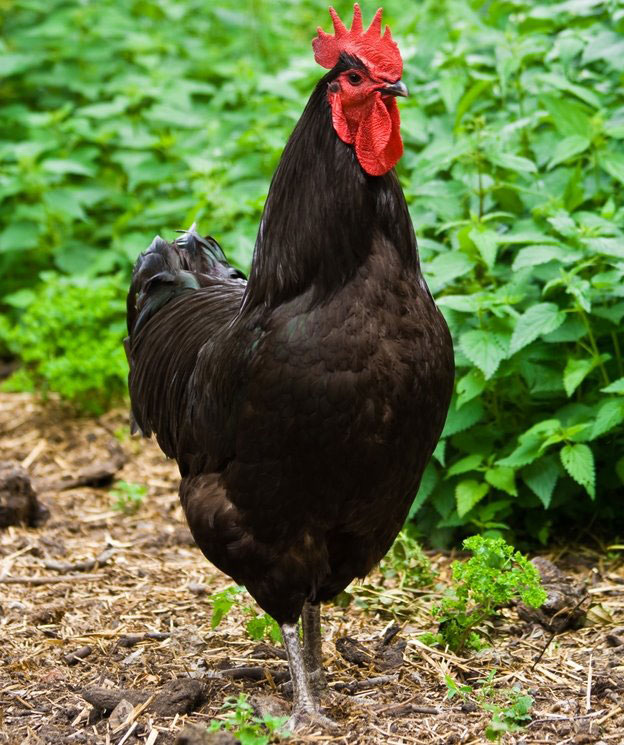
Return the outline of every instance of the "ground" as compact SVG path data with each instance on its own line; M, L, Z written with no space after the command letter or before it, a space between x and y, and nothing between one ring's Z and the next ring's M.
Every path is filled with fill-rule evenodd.
M152 442L128 438L126 413L118 410L96 420L75 417L57 403L42 404L29 395L0 394L0 459L22 463L51 516L37 528L10 527L0 532L0 743L39 745L67 743L172 744L189 724L204 724L224 716L223 701L242 692L258 708L288 709L289 701L280 683L286 668L280 649L250 639L245 627L254 602L243 596L215 630L211 628L212 594L233 584L206 562L190 538L177 498L177 471ZM536 623L520 619L515 609L504 610L502 620L491 629L492 647L475 656L461 657L422 645L419 635L436 629L429 611L440 592L397 587L378 573L371 576L347 607L325 606L323 618L324 654L330 685L341 692L332 694L327 711L339 725L337 733L316 732L291 738L290 743L383 744L486 742L485 730L492 716L481 705L505 701L503 690L518 686L533 697L532 720L525 728L503 736L504 743L624 743L624 569L621 552L595 542L590 545L561 547L547 555L568 575L587 584L590 611L584 627L554 636ZM106 475L118 469L113 478L148 486L148 492L134 515L115 510ZM451 555L429 552L441 584L447 581ZM448 675L459 685L472 684L473 693L449 698ZM111 709L123 696L135 705L108 718L107 696ZM480 683L494 668L493 693L479 696ZM392 634L393 611L402 628L386 645L381 641Z

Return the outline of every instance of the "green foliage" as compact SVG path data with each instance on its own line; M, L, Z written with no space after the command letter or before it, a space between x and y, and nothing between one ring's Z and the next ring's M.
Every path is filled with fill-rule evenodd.
M406 587L420 588L432 585L436 577L429 560L415 536L415 532L412 527L408 525L399 533L390 550L382 560L380 564L380 570L385 579L396 579L400 588Z
M622 320L624 316L624 119L620 89L624 65L624 13L607 1L591 0L574 4L496 0L488 4L451 1L424 4L414 27L417 51L405 66L412 96L401 109L406 145L402 176L419 238L425 275L451 328L455 343L457 371L455 394L442 438L411 512L421 531L439 543L448 540L457 529L477 529L490 536L520 530L544 541L563 513L582 521L589 513L616 518L623 486L624 404L622 386L617 384L624 374Z
M335 598L333 602L340 607L346 607L352 602L359 608L371 613L377 613L397 619L411 618L415 604L422 593L422 588L429 587L435 582L436 574L416 537L414 526L408 524L402 529L388 553L381 561L379 568L381 579L374 575L370 582L355 581L344 591Z
M127 369L124 351L120 343L125 325L125 304L118 283L114 277L94 279L60 277L54 274L46 274L44 284L38 286L35 291L23 290L4 299L22 311L17 324L0 327L0 335L11 351L22 359L23 365L3 386L5 390L40 390L43 394L55 391L85 413L98 414L123 397L127 383Z
M488 741L499 741L504 734L515 732L521 729L529 723L531 719L530 711L534 702L532 697L522 692L518 687L499 689L494 688L494 680L497 670L492 670L485 679L478 681L479 687L457 683L448 673L445 677L447 688L447 696L449 700L457 696L474 701L480 708L492 714L491 720L484 731Z
M500 538L486 538L482 536L473 536L463 541L464 548L472 552L473 556L465 562L454 562L452 568L453 585L446 592L439 606L433 607L433 614L439 621L439 632L424 639L425 643L437 642L449 646L454 652L461 652L467 649L478 650L487 644L482 635L478 633L478 627L486 620L496 615L498 609L517 599L534 607L542 605L546 598L537 569L519 552Z
M248 635L252 640L259 641L266 638L270 639L273 643L282 643L281 631L276 621L266 613L258 615L253 605L246 605L241 608L247 617L245 627ZM240 586L233 585L211 596L212 607L211 626L215 630L234 606L240 606L246 590Z
M610 0L559 3L548 0L445 0L408 4L387 0L384 14L402 48L410 97L400 103L405 154L398 168L418 236L425 275L449 323L455 341L457 374L455 394L441 444L426 472L410 516L433 542L449 541L456 531L521 532L545 541L551 526L567 515L582 522L589 514L617 518L624 481L624 373L622 323L624 316L624 111L622 97L624 11ZM13 0L0 19L0 305L10 318L0 322L2 337L26 313L43 269L86 278L108 275L122 294L132 262L158 231L166 236L196 220L220 240L232 261L247 269L264 198L279 155L320 73L308 44L314 27L329 20L312 0L201 3L197 0L77 3L64 0ZM92 377L99 391L80 396L86 405L106 406L109 391L120 392L100 371ZM94 341L84 361L110 358L116 382L125 362L110 346ZM47 375L35 376L27 370L14 378L14 387L50 389ZM107 321L95 318L93 338L107 337ZM11 352L23 357L32 343L12 341ZM69 382L81 365L70 362L63 387ZM350 3L337 6L348 18ZM85 302L84 324L93 309Z
M260 717L255 715L253 707L248 701L244 694L240 694L238 698L228 697L223 706L227 713L224 721L213 720L208 728L209 732L227 731L231 733L237 738L241 745L267 745L271 742L276 742L289 736L282 729L288 718L284 717L274 717L267 715Z
M131 482L120 480L115 483L114 488L109 491L109 496L114 497L113 509L117 510L128 515L133 515L140 509L147 494L147 487L143 485Z

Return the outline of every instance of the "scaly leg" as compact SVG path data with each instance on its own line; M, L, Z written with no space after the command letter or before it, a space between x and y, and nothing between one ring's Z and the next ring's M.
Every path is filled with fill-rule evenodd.
M309 681L303 654L299 639L297 624L282 624L281 629L288 660L293 688L293 710L290 718L286 725L286 729L293 731L312 725L319 725L324 728L335 729L336 725L333 721L320 713L320 705L318 692L314 691Z
M322 656L322 642L320 620L320 604L313 605L306 601L303 608L302 616L302 620L304 644L304 660L307 673L311 684L314 688L316 693L320 694L327 689L327 683L323 669Z

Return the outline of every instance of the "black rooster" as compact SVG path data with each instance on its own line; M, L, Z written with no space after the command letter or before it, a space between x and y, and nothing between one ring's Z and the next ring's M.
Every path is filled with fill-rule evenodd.
M318 709L322 672L319 604L334 597L356 577L364 577L387 552L404 521L447 415L454 374L451 336L421 275L415 237L404 196L393 167L403 153L396 96L408 95L401 78L402 60L388 29L381 35L381 10L364 32L358 5L348 32L332 8L335 36L320 31L313 43L316 61L331 70L319 82L289 140L271 184L256 243L249 281L229 264L215 240L198 236L194 226L171 245L158 237L137 262L128 299L130 386L133 416L144 435L154 432L165 454L177 460L181 474L180 497L193 537L209 560L243 586L281 626L295 690L292 727L309 720L326 721ZM300 647L296 622L303 617L304 651Z

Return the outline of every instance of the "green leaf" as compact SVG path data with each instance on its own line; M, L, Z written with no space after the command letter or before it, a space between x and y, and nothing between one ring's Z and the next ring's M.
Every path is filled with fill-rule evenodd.
M624 394L624 377L621 377L606 387L601 389L602 392L607 393L611 393Z
M446 478L456 475L462 474L475 469L479 467L483 459L483 456L479 454L473 454L462 458L449 467L446 474Z
M482 403L476 399L462 406L460 410L456 408L456 402L451 404L447 417L443 432L441 437L447 437L463 431L471 427L479 421L484 416L484 409Z
M578 359L568 358L563 374L563 383L568 397L570 397L585 378L600 362L600 358Z
M464 116L476 100L492 85L494 81L489 79L482 79L476 81L463 96L457 106L456 111L454 129L457 133L459 129Z
M464 404L478 396L484 390L486 382L483 373L478 369L473 368L468 373L458 380L456 387L457 395L457 409L461 408Z
M577 104L569 101L560 96L549 95L541 95L541 100L549 113L557 130L565 137L574 136L574 135L586 138L591 140L592 134L591 121L584 108Z
M480 230L475 228L469 232L469 237L473 242L477 248L486 265L490 268L495 264L498 245L497 235L494 231L488 230Z
M485 478L487 482L496 488L506 492L514 497L518 495L515 483L515 469L508 466L498 466L487 470L485 474Z
M588 138L580 135L570 135L558 143L547 168L551 169L560 164L565 162L571 158L582 153L590 147L591 143Z
M468 359L482 371L486 379L491 378L498 368L500 363L506 356L506 352L501 346L499 341L493 333L481 330L471 330L462 334L460 338L460 345L462 350Z
M10 224L0 235L0 253L17 252L35 247L38 243L40 229L39 225L27 220L20 220Z
M75 174L77 175L92 176L96 174L94 168L76 160L68 159L51 158L46 160L42 163L43 170L49 173L58 174Z
M521 475L523 480L541 501L545 509L549 508L556 483L559 477L559 468L555 460L552 456L545 456L522 469Z
M617 399L612 399L605 402L600 408L596 417L590 436L591 441L607 433L624 421L624 401Z
M529 344L541 335L549 333L557 329L565 320L566 314L553 303L541 303L531 307L521 316L517 320L512 336L510 346L510 353L514 354Z
M437 471L434 465L430 462L425 468L417 494L410 508L408 519L412 519L433 491L439 479Z
M598 159L600 166L615 179L624 185L624 153L611 150L600 152Z
M489 485L485 483L480 483L472 479L462 481L457 484L455 494L458 517L463 517L481 500L486 496L489 490Z
M533 161L523 157L495 150L487 152L488 159L494 164L500 167L516 171L533 173L537 171L537 167Z
M554 244L546 244L529 246L520 250L514 260L512 267L514 271L543 264L555 260L565 263L570 262L570 255L578 257L578 253L571 252L569 248Z
M594 457L592 451L589 446L581 443L566 444L562 449L560 453L561 461L565 469L572 478L579 484L584 487L592 499L595 499L595 476Z

